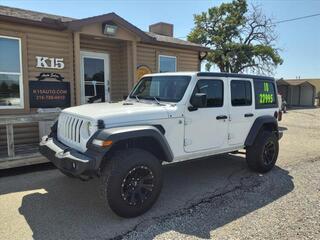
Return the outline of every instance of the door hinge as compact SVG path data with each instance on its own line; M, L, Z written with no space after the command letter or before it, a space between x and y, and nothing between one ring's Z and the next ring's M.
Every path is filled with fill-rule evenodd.
M192 144L192 140L190 139L186 139L188 138L184 139L184 146L187 146Z

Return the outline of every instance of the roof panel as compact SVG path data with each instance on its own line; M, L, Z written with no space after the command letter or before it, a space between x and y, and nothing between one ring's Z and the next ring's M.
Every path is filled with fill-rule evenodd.
M145 33L154 38L158 41L163 42L168 42L177 44L186 45L197 47L199 47L203 48L205 47L200 44L198 44L187 41L180 39L172 37L161 35L151 32L145 32Z
M101 21L110 20L114 19L118 21L125 27L137 34L140 37L147 43L165 45L172 47L178 47L187 48L199 51L207 51L210 49L198 44L176 38L164 36L157 34L149 32L144 32L132 24L128 22L124 19L114 13L110 13L91 17L82 19L78 19L61 16L22 9L9 7L0 5L0 18L20 23L38 25L36 26L51 27L56 28L62 30L69 26L69 30L77 31L77 27L94 22ZM54 20L51 22L50 20Z
M274 81L274 78L272 77L257 75L243 74L235 73L217 72L200 72L196 75L198 76L207 77L213 76L214 77L229 77L246 78L258 79L265 80L270 80Z
M0 5L0 15L12 17L25 19L35 21L37 21L41 22L43 18L50 18L56 20L61 20L62 22L66 22L71 21L76 19L72 18L61 16L50 14L44 13L28 10L18 8L14 8Z

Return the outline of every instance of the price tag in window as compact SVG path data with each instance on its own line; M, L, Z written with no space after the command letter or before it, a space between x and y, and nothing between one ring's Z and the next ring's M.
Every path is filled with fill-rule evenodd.
M263 82L263 91L259 93L259 103L262 104L270 104L274 103L274 94L272 90L270 89L273 89L273 86L269 86L272 84L268 82Z

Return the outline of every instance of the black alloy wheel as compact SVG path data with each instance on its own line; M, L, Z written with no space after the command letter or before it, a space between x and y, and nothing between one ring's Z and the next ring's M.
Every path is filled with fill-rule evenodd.
M108 204L107 204L111 210L119 216L129 218L139 216L151 208L156 201L162 189L162 168L161 161L149 152L142 149L133 148L131 149L125 149L115 152L113 156L107 160L106 164L101 173L101 184L102 195Z
M273 141L270 141L266 143L264 147L263 156L264 163L267 165L271 164L274 161L276 149L275 148L275 143L274 145Z
M274 132L263 130L258 134L252 146L246 146L246 158L249 168L254 171L261 173L269 172L274 166L277 160L278 155L279 151L279 144L277 135Z
M129 172L123 180L121 187L121 195L123 200L127 202L131 206L142 206L143 202L149 199L151 195L154 188L154 176L151 170L146 166L141 165L133 168Z

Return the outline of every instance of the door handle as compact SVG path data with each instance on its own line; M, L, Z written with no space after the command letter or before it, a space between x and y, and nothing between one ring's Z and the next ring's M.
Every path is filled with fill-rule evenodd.
M225 115L220 115L216 117L217 120L221 120L229 118Z
M248 113L244 114L244 117L253 117L255 115L252 113Z

